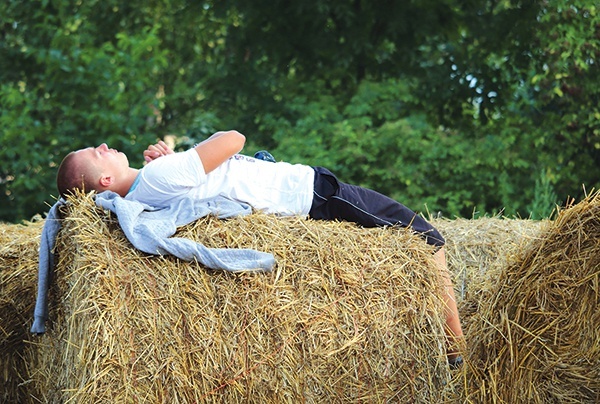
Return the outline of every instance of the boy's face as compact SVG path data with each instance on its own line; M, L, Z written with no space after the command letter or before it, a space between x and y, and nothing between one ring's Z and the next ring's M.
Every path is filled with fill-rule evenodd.
M115 149L111 149L104 143L96 147L90 147L76 151L79 159L84 162L93 164L101 173L118 173L129 167L129 163L127 157L124 153L120 152Z

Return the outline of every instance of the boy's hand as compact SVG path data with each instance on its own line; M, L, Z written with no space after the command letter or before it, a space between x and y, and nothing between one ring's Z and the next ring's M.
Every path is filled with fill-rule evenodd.
M147 164L148 163L158 158L169 154L173 154L175 152L163 141L159 141L157 144L151 145L142 153Z

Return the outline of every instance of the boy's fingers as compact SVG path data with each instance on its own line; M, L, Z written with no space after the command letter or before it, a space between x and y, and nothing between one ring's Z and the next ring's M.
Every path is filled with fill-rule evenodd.
M153 145L149 145L147 149L143 153L144 158L147 163L162 156L175 153L168 147L164 141L159 141L158 143Z
M174 152L170 149L170 147L162 140L158 142L157 146L159 146L164 153L165 154L170 154Z
M147 150L148 153L159 156L160 155L164 155L165 153L165 152L162 148L158 147L155 145L150 145Z

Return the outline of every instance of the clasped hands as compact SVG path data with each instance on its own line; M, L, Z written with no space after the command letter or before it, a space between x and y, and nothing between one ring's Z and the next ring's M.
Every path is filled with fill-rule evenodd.
M175 152L162 140L157 143L149 146L143 153L144 159L146 163L148 163L158 158L169 154L173 154Z

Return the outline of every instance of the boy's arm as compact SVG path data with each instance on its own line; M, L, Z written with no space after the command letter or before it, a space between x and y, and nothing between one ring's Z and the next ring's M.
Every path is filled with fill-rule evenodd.
M207 139L195 146L195 149L199 156L204 168L206 174L212 171L232 156L241 151L245 143L245 136L234 130L222 131L215 133ZM147 163L166 155L175 153L162 140L157 143L149 146L143 153L144 158Z
M198 154L203 165L204 169L207 174L215 169L231 157L241 151L245 143L245 136L242 134L234 130L226 131L217 132L207 139L197 145L195 149Z

